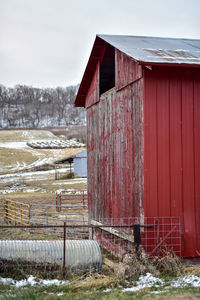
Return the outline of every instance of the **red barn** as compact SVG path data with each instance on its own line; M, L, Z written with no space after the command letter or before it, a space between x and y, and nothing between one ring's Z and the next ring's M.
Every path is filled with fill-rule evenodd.
M89 212L90 218L95 220L106 218L139 217L141 219L148 217L180 217L182 224L182 255L190 257L195 256L200 256L200 40L165 38L108 35L97 35L77 96L75 105L87 108L87 139L88 161L88 186Z

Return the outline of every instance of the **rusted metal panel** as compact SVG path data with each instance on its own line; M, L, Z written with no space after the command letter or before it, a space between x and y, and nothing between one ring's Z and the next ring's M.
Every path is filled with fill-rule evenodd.
M195 64L200 65L200 40L194 39L167 38L153 37L137 36L115 35L98 35L99 39L100 38L132 58L139 62L151 63L180 64L189 64L187 65Z
M145 212L146 217L153 216L179 216L183 218L184 224L184 256L198 256L199 250L200 226L199 217L200 211L199 202L200 196L198 184L199 176L199 157L200 149L199 134L200 126L199 122L200 116L200 95L199 91L200 81L200 71L192 69L181 69L157 68L152 71L145 70L144 84L145 88L144 99L144 150L145 156L144 160Z

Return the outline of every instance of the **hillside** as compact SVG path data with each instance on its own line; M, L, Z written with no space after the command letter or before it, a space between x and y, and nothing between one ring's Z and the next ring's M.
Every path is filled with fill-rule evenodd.
M78 86L71 86L64 88L58 87L54 89L50 88L41 89L22 85L18 85L13 88L8 88L0 84L0 128L4 129L15 128L39 128L55 126L78 125L84 125L86 122L85 113L84 109L74 107L74 102L77 92Z

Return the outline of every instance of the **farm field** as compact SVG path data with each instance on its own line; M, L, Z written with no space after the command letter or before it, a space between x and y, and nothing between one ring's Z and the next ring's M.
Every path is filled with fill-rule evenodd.
M85 148L43 149L35 149L27 145L27 142L39 140L58 140L58 137L54 135L49 131L38 130L14 131L0 131L0 195L1 199L6 197L2 195L10 195L11 198L16 197L23 197L24 192L30 194L37 192L40 198L39 194L44 193L46 194L44 198L48 195L53 193L58 189L62 188L62 180L57 184L55 180L55 166L52 164L57 160L78 153ZM85 188L86 184L84 180L79 180L75 179L67 183L67 181L63 181L64 188ZM58 171L65 173L69 171L68 166L63 169L63 167ZM25 198L28 198L26 194Z
M86 178L75 178L68 180L64 179L59 180L55 180L55 172L59 172L61 178L70 172L69 165L63 166L56 165L56 170L54 162L62 158L64 158L77 153L83 150L83 147L77 148L47 149L36 149L28 146L26 142L35 141L39 141L43 140L50 141L58 140L59 138L49 131L41 130L26 130L10 131L0 131L0 198L1 204L0 223L3 224L3 201L7 199L13 200L28 204L44 204L55 205L55 195L56 191L66 190L73 191L87 188L87 182Z
M164 273L145 261L137 259L130 264L134 266L136 271L130 276L125 276L125 271L126 265L116 262L117 267L111 267L105 263L108 255L104 253L102 270L98 273L89 273L82 275L74 275L67 277L63 277L62 274L57 274L56 278L52 278L52 274L46 273L42 278L39 271L34 274L32 273L17 272L14 268L12 273L0 273L0 299L96 299L171 299L200 299L200 267L187 262L182 265L176 264L170 257L167 266L169 271ZM7 199L13 200L28 204L44 204L55 205L55 195L56 191L66 190L70 193L75 193L76 190L83 190L87 189L87 180L84 178L63 179L55 180L55 167L54 162L58 160L74 154L84 149L83 147L79 148L45 149L36 149L28 146L26 142L31 142L45 140L56 140L60 139L49 131L41 130L28 130L12 131L0 131L0 199L1 203L0 218L0 225L4 225L3 212L3 201ZM14 231L10 229L0 231L0 239L55 239L55 236L31 233L31 237L25 230L19 229ZM65 176L69 171L69 167L61 166L57 171Z

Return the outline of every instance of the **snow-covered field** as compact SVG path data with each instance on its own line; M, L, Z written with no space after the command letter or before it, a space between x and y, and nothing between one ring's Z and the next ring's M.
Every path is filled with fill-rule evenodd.
M46 170L48 171L27 172L18 173L10 174L0 175L0 183L8 184L9 183L14 183L9 188L5 188L1 189L0 187L0 194L8 194L21 191L21 192L30 193L38 191L42 192L46 192L41 188L33 188L31 189L26 187L26 185L23 185L23 182L37 181L46 180L47 178L50 180L54 180L55 178L55 170ZM52 183L52 184L56 186L65 185L75 185L81 183L87 183L87 179L85 178L76 178L72 179L63 181L56 181ZM61 168L63 169L59 169L59 173L66 174L69 170L69 168ZM71 188L69 193L71 193Z

